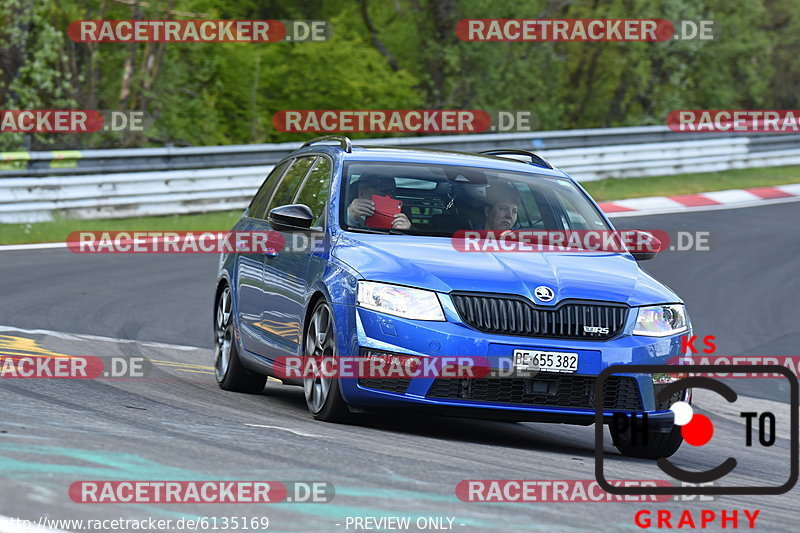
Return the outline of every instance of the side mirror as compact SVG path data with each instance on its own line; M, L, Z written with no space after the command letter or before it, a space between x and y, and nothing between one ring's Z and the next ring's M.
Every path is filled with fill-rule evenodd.
M308 206L301 204L291 204L276 207L269 212L268 221L273 228L279 231L308 230L311 226L314 217L312 211Z
M630 232L634 238L630 246L632 256L637 261L641 261L653 259L658 252L662 251L662 244L660 240L652 234L641 230L634 230Z

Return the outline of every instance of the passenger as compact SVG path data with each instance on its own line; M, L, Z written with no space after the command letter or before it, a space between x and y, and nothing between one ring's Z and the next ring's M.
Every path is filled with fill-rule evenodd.
M515 189L511 186L500 183L496 183L487 187L486 196L487 205L484 209L485 221L483 229L490 230L497 230L501 231L514 229L517 223L518 211L520 203L519 195Z
M356 182L350 185L357 187L357 195L347 208L347 222L349 226L360 228L366 228L365 219L375 213L375 204L371 199L373 195L396 197L396 187L394 178L388 176L364 175ZM408 216L401 212L394 215L392 223L392 229L405 230L411 229L411 224Z

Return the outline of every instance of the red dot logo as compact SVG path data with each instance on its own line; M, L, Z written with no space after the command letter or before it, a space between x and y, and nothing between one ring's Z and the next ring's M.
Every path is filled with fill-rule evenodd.
M693 446L701 446L709 442L713 435L714 431L713 425L710 419L704 415L693 413L692 407L686 402L681 401L673 404L670 409L674 414L674 424L681 426L681 434L685 442Z
M692 418L689 423L681 427L681 433L685 442L694 446L700 446L705 444L712 438L714 430L712 422L705 416L701 414L695 414Z

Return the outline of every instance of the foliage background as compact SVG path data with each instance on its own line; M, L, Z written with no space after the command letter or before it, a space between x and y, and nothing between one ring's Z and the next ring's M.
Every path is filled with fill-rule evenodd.
M534 111L540 130L660 124L670 110L684 108L728 108L791 109L799 107L800 0L302 0L0 0L0 109L92 109L145 111L153 120L145 132L134 134L44 135L0 134L0 150L235 144L298 140L309 135L279 133L272 125L272 113L282 109L513 109ZM479 43L458 41L453 28L461 18L653 18L714 20L719 35L712 41L636 43ZM74 43L65 36L68 24L75 19L324 19L332 23L333 39L323 43Z

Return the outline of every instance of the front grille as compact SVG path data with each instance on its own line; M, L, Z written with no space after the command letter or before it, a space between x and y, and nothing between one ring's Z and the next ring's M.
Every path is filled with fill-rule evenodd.
M564 303L555 308L546 308L535 306L527 300L510 296L494 296L453 293L451 297L460 317L468 325L483 332L534 337L603 340L611 338L618 334L623 328L627 317L628 308L625 304L603 303L573 302ZM607 333L585 331L584 326L609 329Z
M459 379L438 378L430 388L427 397L439 399L462 400L519 405L595 409L594 394L595 377L575 375L540 375L533 378L493 378ZM612 376L605 381L603 388L603 409L637 411L642 410L642 403L636 379L630 377Z
M410 384L411 378L369 378L360 377L358 380L358 384L363 387L373 389L403 394L406 392Z

